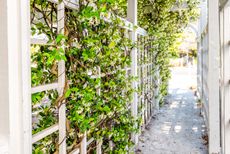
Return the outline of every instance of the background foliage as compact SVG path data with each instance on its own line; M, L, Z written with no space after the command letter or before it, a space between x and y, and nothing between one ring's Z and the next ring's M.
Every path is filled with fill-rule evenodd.
M155 37L153 52L156 52L156 66L160 71L161 82L160 87L160 95L159 97L163 104L163 99L166 94L167 96L168 81L170 77L169 62L171 56L174 52L176 50L175 47L176 40L180 37L182 32L189 22L192 22L196 20L198 16L198 8L199 0L139 0L138 7L138 17L139 25L148 31L149 35Z

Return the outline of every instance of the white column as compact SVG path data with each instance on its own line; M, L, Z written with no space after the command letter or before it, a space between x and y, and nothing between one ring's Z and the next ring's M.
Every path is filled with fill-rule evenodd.
M64 102L60 102L59 115L59 122L58 120L59 126L59 153L62 154L66 154L66 106ZM65 84L65 64L64 60L62 60L58 62L58 91L60 96L63 95L63 92ZM57 14L58 24L58 33L64 35L65 14L65 7L64 2L60 2L62 3L58 4L58 10Z
M128 0L128 8L127 17L128 21L132 22L134 26L137 25L137 0ZM133 48L131 52L131 61L132 59L131 68L131 75L135 77L137 77L138 76L137 71L137 48ZM137 117L138 107L138 96L137 92L134 92L133 95L133 100L131 108L132 114L135 117ZM130 35L131 35L130 37L133 42L136 42L137 40L137 34L135 30L133 30ZM134 81L132 84L132 88L136 90L137 90L137 81ZM135 143L139 142L138 141L138 136L135 134L133 137Z
M7 13L6 15L7 9L7 1L5 0L6 1L1 0L0 3L1 8L0 11L0 88L0 114L0 153L6 152L8 144L9 126L9 85L8 87L9 81L8 77L9 79L8 73L9 75L8 62L8 55L7 36Z
M219 87L220 67L219 58L220 60L219 54L220 48L219 27L219 4L218 0L209 0L208 3L208 88L208 98L209 102L208 109L209 115L208 119L209 129L208 134L209 132L209 153L214 154L216 154L220 152L220 106Z
M230 139L230 64L229 66L230 58L230 43L229 45L230 37L230 6L225 6L227 7L224 7L222 19L223 23L223 33L222 31L223 37L223 61L223 87L223 95L222 122L222 134L223 139L222 137L223 144L222 142L223 153L226 154L230 153L230 145L229 147Z
M30 82L30 44L29 40L30 32L29 16L30 12L29 1L27 0L1 0L0 3L1 7L0 14L0 28L1 35L0 54L0 74L1 78L0 83L1 88L0 91L0 102L1 106L0 119L1 124L0 129L0 134L6 137L8 141L9 153L25 154L29 154L32 152L31 147L31 115Z

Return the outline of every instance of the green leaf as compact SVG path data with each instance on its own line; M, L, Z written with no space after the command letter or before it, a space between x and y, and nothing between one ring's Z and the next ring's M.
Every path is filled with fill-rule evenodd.
M110 43L108 47L111 49L113 49L115 47L116 43L113 41L111 42Z

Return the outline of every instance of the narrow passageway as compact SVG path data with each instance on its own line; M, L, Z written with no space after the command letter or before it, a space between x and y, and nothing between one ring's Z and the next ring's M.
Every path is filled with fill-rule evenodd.
M200 114L200 107L194 95L194 89L196 85L196 68L172 68L172 78L170 82L169 89L169 95L167 100L165 104L155 116L147 127L147 129L144 133L140 138L136 153L141 154L207 154L207 146L204 139L204 135L206 134L206 130L205 125L203 119Z

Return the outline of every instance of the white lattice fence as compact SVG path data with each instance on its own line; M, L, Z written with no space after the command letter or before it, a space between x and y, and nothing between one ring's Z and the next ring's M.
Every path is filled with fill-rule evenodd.
M148 41L147 45L143 47L143 51L134 48L131 53L132 63L131 68L126 68L127 72L131 72L127 74L134 76L138 76L137 72L139 68L139 78L141 81L140 85L142 85L142 94L139 100L142 105L142 112L144 124L146 124L150 119L153 113L154 105L154 92L155 84L152 71L154 66L153 53L154 52L150 52L151 46L151 39L147 38L147 33L143 29L139 27L134 31L134 26L136 23L137 18L136 13L137 11L135 7L137 1L129 1L129 10L128 15L133 23L130 22L124 19L120 18L125 24L120 28L124 28L128 31L130 31L130 39L136 42L137 40L137 35L143 37L141 43L145 43ZM59 152L63 154L66 153L66 148L67 148L65 140L66 140L66 111L65 104L60 104L58 115L58 123L55 124L33 135L32 139L32 143L35 143L48 136L58 131L59 145ZM59 95L61 95L64 87L65 81L65 65L64 61L59 61L58 66L58 82L32 87L32 94L44 91L56 89L58 90ZM53 3L57 4L58 9L57 22L58 31L60 34L64 34L64 27L65 15L64 8L66 7L72 9L78 9L77 2L73 1L65 1L59 4L58 1L49 0ZM87 139L87 132L85 132L83 139L80 144L80 148L77 148L71 152L72 154L79 153L83 154L87 153L87 148L92 142L96 142L94 138ZM131 109L134 116L138 116L137 106L138 108L138 100L137 93L133 93L133 101ZM31 40L32 44L45 45L50 45L43 39L34 38ZM97 141L97 153L101 153L102 141ZM101 74L100 68L98 68L98 75L91 77L94 78L104 78L102 77L108 74ZM135 80L132 88L136 89L138 84ZM141 63L137 64L137 56L140 56ZM116 72L107 72L109 75ZM100 86L97 93L100 95ZM109 22L111 21L108 19L103 19ZM138 136L134 134L135 138Z
M151 119L151 118L157 109L158 111L159 103L157 99L158 93L158 85L159 73L156 68L155 63L155 57L153 49L153 37L144 36L139 36L138 39L139 48L138 53L138 71L139 81L138 85L139 93L139 98L138 102L140 113L142 117L143 124L142 129L146 128L145 127Z
M3 85L3 87L10 87L10 91L12 92L12 96L6 93L7 97L11 98L9 106L3 106L3 110L10 108L9 115L11 122L10 126L5 126L6 130L10 131L10 138L6 145L2 146L0 142L0 152L3 146L3 150L12 153L27 154L32 153L32 146L51 135L56 135L58 142L58 148L60 154L64 154L67 152L66 133L66 108L65 103L61 102L58 105L58 110L54 111L58 118L50 123L50 126L42 130L37 129L35 132L32 128L36 128L36 116L41 110L34 110L31 114L31 107L39 107L31 103L31 95L35 95L46 91L52 91L53 95L57 93L60 97L63 93L66 81L65 76L65 62L61 59L58 64L57 80L53 80L48 83L36 84L32 83L33 86L31 88L31 66L36 65L30 61L30 50L36 46L50 46L54 45L53 42L47 42L48 39L42 35L29 36L30 32L30 2L26 0L15 0L14 5L4 1L3 6L6 11L6 5L9 5L12 11L7 13L5 22L9 22L10 26L7 28L12 29L3 36L10 39L7 45L11 48L9 49L5 48L7 57L11 57L9 62L0 62L5 65L10 64L9 70L11 79L10 85ZM130 108L133 116L142 115L144 124L143 128L147 124L154 112L154 109L159 105L156 99L157 93L157 75L154 71L154 52L152 51L152 42L153 38L149 38L145 30L137 26L137 0L128 0L128 14L127 20L119 17L124 23L120 28L126 29L129 33L128 37L134 42L143 47L133 48L131 54L132 63L130 68L126 68L127 75L138 77L139 81L133 81L132 86L136 91L133 95L133 101ZM78 0L65 0L61 3L57 0L48 0L49 2L54 4L57 9L57 22L55 26L57 29L58 34L64 34L65 18L65 8L72 9L78 9ZM88 146L92 143L96 141L96 150L98 154L102 153L101 147L103 143L102 140L97 141L93 138L87 138L87 132L85 132L79 147L74 149L70 154L75 154L79 153L86 154ZM103 78L104 74L101 73L101 68L97 68L97 75L91 78ZM7 131L0 129L0 140L1 142L2 134L7 136ZM138 134L133 134L134 139L137 143L138 139ZM97 94L101 95L100 85L97 90ZM104 18L104 21L111 22L109 18ZM49 101L43 103L49 106ZM3 80L3 82L9 82L9 80ZM33 116L33 126L31 126L32 120ZM140 93L136 92L139 88ZM16 51L20 51L21 52L13 53ZM4 26L7 27L7 25L0 24ZM115 72L107 72L111 74ZM18 80L14 80L15 76ZM139 106L141 110L137 110ZM64 45L62 50L65 50Z
M220 59L219 53L220 43L219 45L220 40L219 33L220 32L219 25L219 0L206 0L201 2L201 9L200 26L199 30L200 30L199 42L198 73L198 88L201 98L203 109L203 116L204 114L206 124L208 128L209 142L209 153L219 153L220 151L220 98L219 94L220 82L220 64L219 57Z

